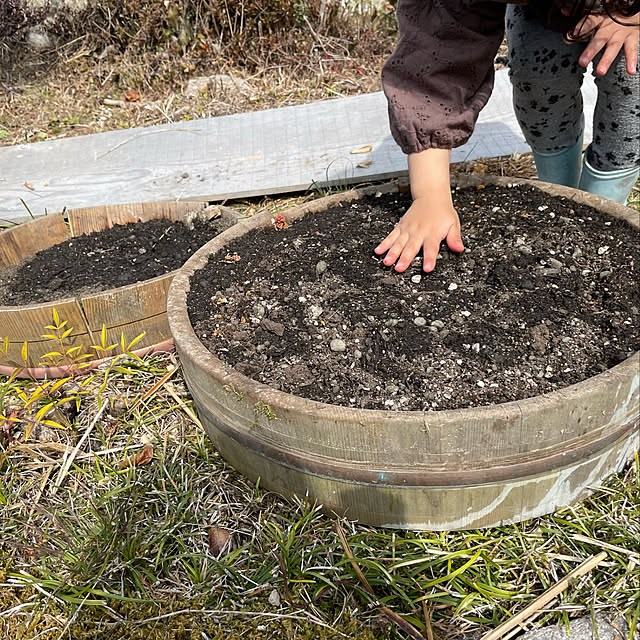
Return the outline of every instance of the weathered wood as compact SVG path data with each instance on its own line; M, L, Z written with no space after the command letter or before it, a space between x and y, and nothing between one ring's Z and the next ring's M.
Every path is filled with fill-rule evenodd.
M166 312L166 297L174 274L170 273L149 280L136 283L122 287L81 297L81 303L90 329L99 334L104 324L109 329L155 317Z
M188 384L202 421L214 443L229 462L252 479L260 477L263 485L284 494L306 496L322 504L325 511L342 513L368 524L421 529L452 529L488 526L542 515L580 499L622 465L640 444L640 422L638 415L640 376L640 355L636 355L603 374L554 393L499 405L451 411L403 412L355 409L306 400L271 388L243 376L211 354L198 339L190 325L186 304L190 276L235 238L255 228L271 224L269 216L260 214L233 227L195 254L176 275L169 292L168 309L170 325ZM290 221L381 188L342 193L283 213ZM640 228L639 218L624 207L589 197L590 202ZM460 178L460 184L529 182L485 177ZM572 189L547 187L554 194L581 199L585 197Z
M81 345L83 354L89 348L91 341L90 333L75 299L67 299L49 303L14 307L0 307L0 340L9 339L9 357L0 358L0 365L24 366L21 355L23 343L28 342L28 358L26 366L33 367L38 366L43 355L52 351L61 351L61 345L55 340L43 337L44 334L59 335L71 327L72 331L63 343L67 348ZM54 308L58 314L60 321L67 321L61 332L45 328L54 324L53 314Z
M153 202L149 203L141 203L88 207L80 209L75 209L68 212L69 222L73 236L90 233L112 227L119 224L123 225L130 223L143 222L158 218L169 219L173 221L184 219L188 214L202 210L207 206L207 202Z
M61 213L45 216L31 222L16 226L0 232L0 270L8 266L16 264L25 258L32 255L41 250L46 249L71 237L70 231Z
M123 202L196 199L214 201L311 189L314 185L351 184L406 175L406 157L393 140L389 129L386 101L381 91L309 104L133 129L0 148L0 163L3 180L0 184L0 218L13 219L24 215L23 198L35 215L68 207L90 206L96 203L115 204ZM494 90L468 143L452 150L452 162L529 151L513 112L510 85L506 69L496 73ZM585 112L585 142L589 142L597 93L591 74L585 74L583 93ZM366 155L352 155L349 151L370 144L373 152ZM373 161L367 166L358 166L365 159ZM34 190L23 186L27 179Z

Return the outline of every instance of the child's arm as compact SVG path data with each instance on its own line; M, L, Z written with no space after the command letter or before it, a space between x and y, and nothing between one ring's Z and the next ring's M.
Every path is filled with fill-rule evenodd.
M427 272L433 271L441 242L445 238L450 249L459 252L465 250L460 235L460 226L458 216L452 204L449 175L450 150L432 148L418 153L410 154L408 159L410 180L413 203L393 230L374 251L378 254L387 253L383 261L388 266L395 264L395 271L404 272L422 248L423 251L423 269Z
M399 37L396 49L384 66L382 73L382 83L389 107L390 126L393 137L409 158L409 172L414 203L394 229L375 250L380 255L386 253L384 263L390 266L394 264L397 271L404 271L422 248L424 253L423 268L428 272L434 268L440 242L445 238L451 250L462 251L458 217L452 205L449 183L450 149L465 144L472 132L478 115L492 93L494 74L493 61L504 34L505 2L450 0L398 0L397 11Z

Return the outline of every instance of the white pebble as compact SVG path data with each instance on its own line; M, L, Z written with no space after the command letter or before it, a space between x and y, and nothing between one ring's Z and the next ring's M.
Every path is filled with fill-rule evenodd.
M427 321L424 317L420 316L419 316L414 319L414 324L416 324L418 326L422 326L426 325Z
M480 380L478 381L477 382L477 386L482 388L482 387L486 386L485 385L484 381Z
M331 339L330 346L331 351L336 352L344 352L346 349L346 343L342 340L337 338L332 340Z
M421 282L421 275L419 274L417 274L411 277L411 281L416 284Z
M458 285L454 282L453 282L449 284L448 289L449 291L453 291L457 289L458 287Z
M605 253L609 250L609 246L607 246L606 245L598 248L598 253L599 255L603 255Z

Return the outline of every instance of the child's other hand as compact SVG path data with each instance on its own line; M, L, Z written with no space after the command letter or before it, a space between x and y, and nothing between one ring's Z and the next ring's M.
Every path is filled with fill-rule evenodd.
M626 71L633 76L637 71L638 46L640 31L640 14L629 17L613 14L623 25L606 15L600 14L592 14L579 23L570 35L574 41L579 41L582 37L590 36L590 40L579 59L579 65L586 67L601 50L603 50L602 56L596 67L596 74L601 75L606 74L610 66L623 48L626 60Z
M461 238L459 218L449 199L443 202L437 197L424 196L416 199L392 231L375 250L376 255L387 254L382 262L387 266L395 265L396 272L404 272L422 248L423 252L423 268L426 273L434 269L441 241L445 238L450 249L457 252L464 251L464 246Z

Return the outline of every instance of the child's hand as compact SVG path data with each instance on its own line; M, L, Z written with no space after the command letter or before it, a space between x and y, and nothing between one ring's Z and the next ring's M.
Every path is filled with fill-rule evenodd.
M579 60L579 65L586 67L600 51L604 49L602 56L596 67L596 74L601 75L606 74L610 66L623 48L626 60L626 71L633 76L637 71L638 44L640 32L640 13L630 17L625 17L615 14L613 16L623 24L617 22L608 16L601 14L590 14L576 26L570 36L572 41L579 41L585 37L591 37Z
M374 251L380 255L388 252L382 263L388 266L395 264L395 271L404 272L422 248L423 252L423 268L426 273L434 269L441 241L445 238L450 249L457 252L463 251L464 247L460 233L460 225L458 216L450 201L441 202L439 197L424 196L416 199L393 230Z

